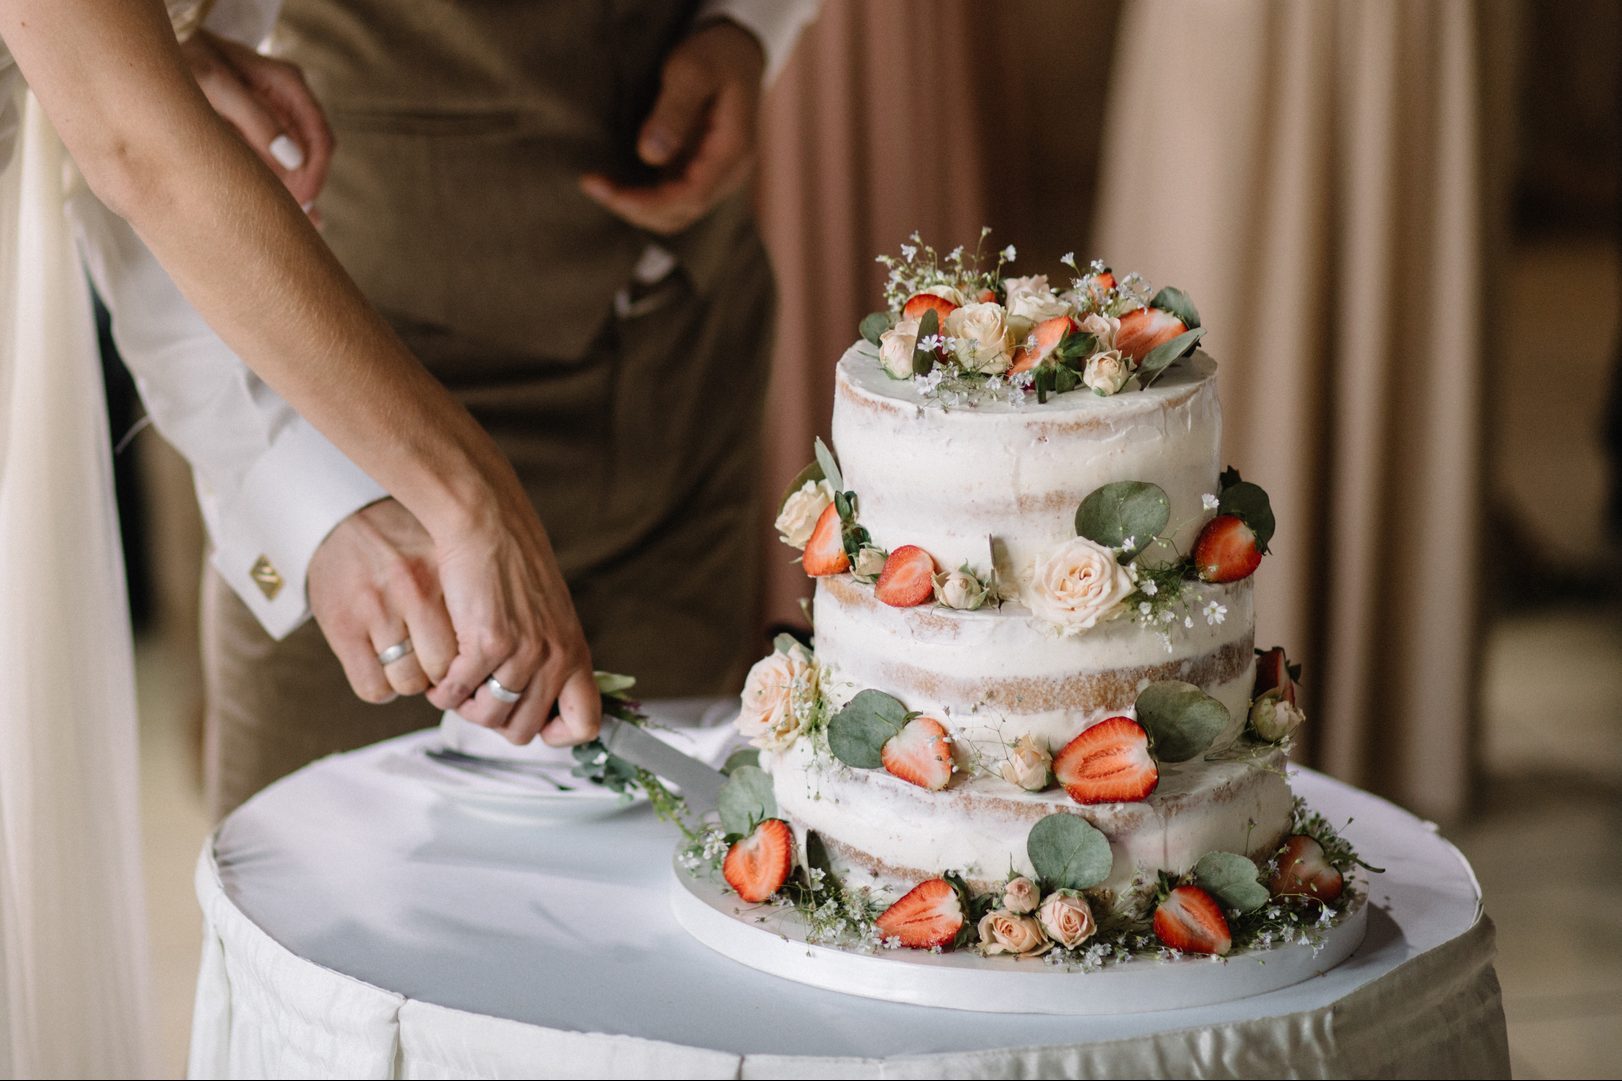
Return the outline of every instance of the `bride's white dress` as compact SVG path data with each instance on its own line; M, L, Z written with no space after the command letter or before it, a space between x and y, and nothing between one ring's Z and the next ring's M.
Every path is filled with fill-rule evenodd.
M154 1069L143 890L139 864L136 730L132 652L111 475L109 443L88 293L62 209L65 154L0 43L0 1076L149 1076Z

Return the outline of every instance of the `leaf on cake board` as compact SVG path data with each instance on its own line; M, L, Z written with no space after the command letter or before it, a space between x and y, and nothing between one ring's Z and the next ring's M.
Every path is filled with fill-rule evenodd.
M1268 890L1259 880L1259 873L1256 864L1245 856L1229 852L1215 851L1206 854L1195 865L1194 876L1198 885L1227 907L1243 913L1253 911L1266 903L1270 895Z
M1255 535L1258 550L1266 554L1269 541L1276 531L1276 520L1266 493L1259 485L1241 480L1237 471L1230 468L1222 476L1222 486L1218 498L1218 514L1235 514L1242 519Z
M1179 681L1159 681L1149 685L1138 695L1135 705L1137 720L1150 735L1153 754L1157 760L1176 763L1189 760L1205 752L1230 723L1231 717L1227 707L1195 685Z
M1121 549L1129 538L1133 541L1131 547L1121 553L1120 562L1129 563L1146 547L1156 539L1169 521L1170 509L1168 496L1157 484L1141 481L1122 481L1105 485L1095 490L1084 499L1076 511L1075 526L1078 535L1110 548Z
M777 817L778 811L770 776L757 765L740 765L730 773L718 796L717 807L722 825L728 834L747 834L761 821Z
M837 491L841 490L845 487L842 475L834 455L825 442L818 436L814 442L815 463L819 466L823 478L828 480L833 489Z
M804 843L805 865L808 870L813 869L822 871L822 882L817 888L821 890L841 887L842 883L833 870L831 859L827 852L826 845L820 834L812 830L806 830Z
M873 769L882 766L882 746L901 731L908 717L908 712L901 702L884 692L868 689L860 692L842 709L829 720L828 739L830 750L841 761L856 768Z
M936 361L935 351L922 345L925 340L939 334L939 316L934 308L928 308L920 319L918 334L913 355L913 375L927 375L932 371Z
M1027 855L1047 891L1061 888L1084 890L1099 885L1108 878L1113 864L1113 855L1106 837L1093 825L1078 815L1060 812L1040 819L1031 829L1027 838Z
M894 317L888 312L873 312L862 319L859 325L860 336L870 344L878 346L882 335L894 325Z
M1150 307L1165 311L1177 317L1191 330L1201 327L1200 317L1190 297L1184 292L1176 287L1166 286L1159 290L1150 300Z
M1190 354L1206 333L1203 327L1190 330L1152 349L1139 364L1136 374L1143 389L1148 389L1164 370L1176 361Z
M748 747L738 749L730 754L720 769L722 773L729 776L738 769L747 766L758 768L760 752L758 748Z

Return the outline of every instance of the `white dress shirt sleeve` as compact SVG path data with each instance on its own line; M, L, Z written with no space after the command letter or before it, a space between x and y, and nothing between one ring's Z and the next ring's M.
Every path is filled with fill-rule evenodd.
M816 18L821 6L821 0L705 0L698 11L697 22L724 18L736 23L754 35L761 45L765 58L764 82L770 84L787 61L801 33Z
M356 510L385 497L387 493L260 381L203 321L127 223L104 207L80 180L69 194L67 210L95 287L111 313L114 339L156 428L191 463L201 511L213 544L212 563L274 638L284 637L309 617L305 575L312 555L333 528Z

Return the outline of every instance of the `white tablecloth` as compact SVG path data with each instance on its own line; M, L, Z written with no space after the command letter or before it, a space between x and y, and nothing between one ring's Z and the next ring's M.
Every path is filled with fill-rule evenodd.
M420 733L317 763L267 789L224 822L202 853L196 883L208 926L194 1022L191 1074L198 1077L636 1077L1508 1076L1508 1056L1490 925L1468 864L1431 827L1386 802L1306 770L1292 778L1297 791L1336 821L1354 819L1346 832L1385 874L1374 877L1369 937L1356 955L1326 976L1277 992L1208 1008L1106 1018L976 1014L891 1004L819 991L759 973L706 950L675 925L668 902L674 831L643 808L595 822L508 824L474 816L419 782L408 761L434 733Z

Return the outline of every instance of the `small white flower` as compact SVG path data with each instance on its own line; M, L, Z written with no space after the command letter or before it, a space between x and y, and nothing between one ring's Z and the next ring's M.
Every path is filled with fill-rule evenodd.
M1227 612L1226 607L1214 600L1206 602L1203 612L1206 622L1210 625L1218 625L1224 622Z
M1010 244L1001 251L1001 257L1004 261L1011 262L1016 261L1016 250L1014 245Z
M1074 251L1069 251L1063 255L1060 259L1061 264L1069 267L1073 270L1077 269L1076 257Z
M1162 621L1166 623L1170 623L1174 621L1176 617L1174 612L1168 610L1162 613Z
M1138 607L1139 613L1144 616L1150 616L1152 608L1150 601L1141 601Z
M1185 615L1183 622L1186 629L1193 629L1194 623L1192 616Z
M1117 550L1123 552L1132 551L1135 547L1135 536L1126 536Z
M1140 588L1142 592L1147 596L1154 597L1158 592L1158 584L1152 579L1146 579L1142 581Z
M1205 510L1214 510L1218 509L1220 501L1217 495L1212 493L1206 493L1202 495L1202 504Z
M911 262L915 257L917 253L917 247L912 245L903 244L900 249L907 262Z

